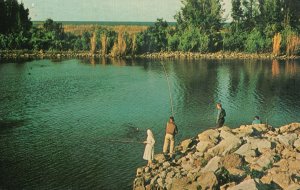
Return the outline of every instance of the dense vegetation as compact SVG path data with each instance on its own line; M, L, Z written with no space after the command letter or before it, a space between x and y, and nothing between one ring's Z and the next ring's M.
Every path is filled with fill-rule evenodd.
M158 19L157 22L146 30L138 33L130 33L125 30L114 31L106 29L102 27L97 27L92 31L86 31L79 35L64 31L62 24L49 19L44 22L42 26L32 26L29 16L29 10L24 8L23 4L19 4L17 0L0 0L0 49L4 50L23 49L61 51L71 50L80 51L87 51L104 55L109 54L113 56L121 56L138 54L150 52L171 51L198 52L235 51L255 53L273 52L275 55L284 54L291 55L296 54L300 55L300 40L299 36L300 28L300 4L299 0L232 0L231 23L226 23L222 16L223 12L221 4L221 0L183 0L183 7L175 16L177 23L175 26L169 26L167 22L162 19Z

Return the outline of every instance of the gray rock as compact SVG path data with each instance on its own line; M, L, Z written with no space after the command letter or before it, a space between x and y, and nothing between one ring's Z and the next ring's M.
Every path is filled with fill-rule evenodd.
M261 167L261 169L259 171L265 168L269 168L274 161L274 157L273 155L269 153L266 153L262 155L257 159L258 160L254 163Z
M247 125L243 125L238 128L232 130L236 135L238 137L243 137L248 136L252 134L253 134L254 130L253 131L253 126L249 125L251 126Z
M300 137L298 137L297 141L296 139L293 145L296 149L296 150L300 151Z
M154 176L151 180L150 183L151 187L152 185L153 187L156 182L159 176L158 175Z
M214 129L211 129L207 130L199 134L198 133L198 137L199 141L209 141L213 143L213 144L217 144L218 142L218 138L220 134L218 131L219 130Z
M166 162L163 163L163 167L164 169L170 167L170 163L166 161Z
M229 168L226 170L230 173L229 174L235 177L235 180L237 178L241 179L245 177L246 176L246 172L242 170L235 168Z
M166 178L172 178L175 174L175 172L174 171L170 171L169 173L168 171Z
M242 166L243 161L241 156L237 154L233 154L235 153L226 155L225 156L221 158L221 162L224 167L224 168L228 169L229 168L240 168L238 167Z
M180 145L182 148L182 152L186 152L187 149L192 142L192 140L191 139L187 139L183 141L182 141Z
M221 163L221 157L217 156L213 157L201 171L201 173L210 172L215 172L220 167Z
M212 190L216 188L218 184L218 182L217 178L214 173L215 172L203 172L205 173L201 173L199 177L197 178L197 182L198 182L202 189Z
M165 156L162 154L156 154L155 156L154 154L154 158L158 163L163 164L161 163L165 162Z
M292 146L297 138L297 134L291 133L293 134L290 134L278 135L277 138L279 142L286 146Z
M182 177L184 178L174 178L172 184L171 188L169 189L174 190L180 190L185 189L185 188L187 185L188 181L186 177Z
M258 152L262 152L266 149L271 149L272 147L272 146L271 142L266 139L255 138L249 137L250 138L246 138L247 142L251 145L251 149L253 149L253 150L257 148L260 151Z
M165 179L166 177L166 171L162 171L159 175L159 176L161 179Z
M159 178L157 179L157 183L160 187L164 187L165 182L166 181L161 178Z
M279 128L278 130L280 133L284 133L288 132L290 133L295 131L300 130L300 123L292 123L287 125L286 125Z
M206 150L207 151L208 148L211 148L215 145L210 141L200 141L197 145L196 147L197 151L203 154Z
M133 190L145 190L144 183L144 178L142 177L139 177L135 178L133 185Z
M145 167L144 172L147 173L151 170L150 169L149 167Z
M192 169L193 169L193 164L189 161L184 161L186 162L182 162L181 165L184 170L188 171Z
M241 140L235 136L235 135L230 132L223 130L222 130L220 135L223 139L221 142L214 147L208 150L207 153L211 155L221 155L223 156L236 150L241 144Z
M143 173L143 168L138 168L136 174L137 177L141 176Z
M253 151L251 144L249 143L247 143L243 145L236 151L233 153L239 154L239 155L247 157L248 156L255 157L256 155L256 153L254 149Z
M253 179L248 179L244 181L237 185L233 187L229 187L228 190L259 190L259 186L255 180Z
M300 189L300 185L295 183L292 184L287 187L287 190L299 190Z

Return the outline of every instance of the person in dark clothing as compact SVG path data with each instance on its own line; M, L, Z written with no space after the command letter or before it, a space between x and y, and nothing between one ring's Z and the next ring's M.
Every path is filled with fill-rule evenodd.
M223 126L225 121L226 112L225 111L222 107L221 103L217 103L216 108L217 106L218 111L216 123L216 127L218 128Z

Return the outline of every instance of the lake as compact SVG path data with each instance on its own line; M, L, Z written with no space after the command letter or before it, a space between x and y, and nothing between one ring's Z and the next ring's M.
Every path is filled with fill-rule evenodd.
M52 60L6 61L0 64L0 189L131 189L137 167L146 165L146 161L142 160L144 145L138 142L146 140L146 129L152 129L156 140L155 153L162 152L162 148L165 124L171 114L168 85L162 64L164 64L169 78L174 107L175 119L180 132L176 138L177 143L183 139L193 137L202 131L215 125L217 111L214 105L220 100L227 114L225 125L233 127L251 123L255 115L260 116L263 122L276 127L293 122L300 122L300 61L242 60L169 60L165 61L136 59L132 60L89 59L85 60L71 59L73 60Z

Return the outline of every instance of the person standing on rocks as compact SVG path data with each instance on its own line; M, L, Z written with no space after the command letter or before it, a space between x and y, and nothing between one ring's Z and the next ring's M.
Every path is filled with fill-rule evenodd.
M168 146L169 148L169 153L172 158L172 156L174 151L175 137L175 136L178 132L178 130L174 120L174 118L172 115L169 119L169 123L168 121L166 127L166 132L164 142L163 151L164 155L167 155ZM169 146L170 144L170 148Z
M226 113L224 109L223 110L222 105L221 103L217 103L216 108L217 106L218 111L216 123L216 127L219 128L223 126L224 125Z
M155 140L152 132L149 128L147 131L147 140L142 143L146 144L144 152L143 159L148 161L147 167L148 165L149 167L152 163L152 162L154 155L154 148Z

